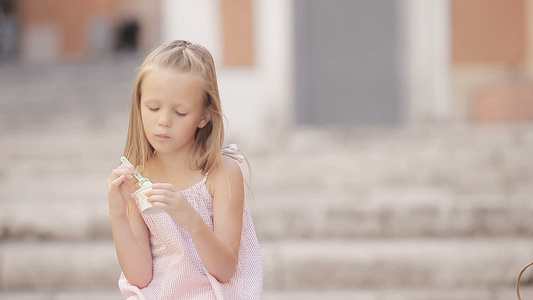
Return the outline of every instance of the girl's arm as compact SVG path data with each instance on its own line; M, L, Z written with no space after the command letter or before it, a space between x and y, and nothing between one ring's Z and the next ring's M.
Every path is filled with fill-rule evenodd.
M233 159L223 156L224 166L216 168L209 176L209 186L214 199L213 203L214 217L214 232L212 232L202 220L191 227L190 232L202 262L207 270L221 282L227 282L232 278L236 270L241 239L244 201L244 185L243 176L240 168L237 163Z
M147 192L148 200L155 206L167 211L177 224L189 232L204 266L211 275L221 282L228 282L233 276L236 270L241 237L244 199L244 187L243 178L240 168L234 160L230 158L223 157L224 165L217 168L211 172L208 182L209 189L214 198L213 206L214 214L214 232L208 227L201 217L185 198L173 185L166 183L157 183L152 186L152 190Z
M118 259L122 270L129 283L140 288L146 287L152 279L152 259L149 240L149 232L136 206L135 202L131 197L130 189L128 185L132 182L124 178L131 179L129 172L123 170L130 167L122 167L114 170L111 177L108 185L110 206L110 221ZM116 174L125 173L117 177Z

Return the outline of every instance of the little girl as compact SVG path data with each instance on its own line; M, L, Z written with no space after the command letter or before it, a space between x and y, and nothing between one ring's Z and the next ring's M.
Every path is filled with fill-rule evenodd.
M134 164L123 164L112 171L108 183L110 220L117 254L122 273L119 282L120 291L128 299L245 299L262 299L262 267L259 247L251 218L245 204L243 175L236 161L243 158L234 145L223 148L224 131L223 118L213 57L204 47L184 41L174 41L161 46L150 53L140 68L133 95L128 133L124 155ZM133 165L137 166L137 170L153 182L152 188L147 194L148 202L163 212L148 215L140 212L131 194L137 189Z

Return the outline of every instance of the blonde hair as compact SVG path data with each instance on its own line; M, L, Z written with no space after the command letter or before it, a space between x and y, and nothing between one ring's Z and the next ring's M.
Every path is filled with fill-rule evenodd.
M222 163L221 150L224 139L224 118L222 112L214 61L213 57L205 47L182 40L177 40L162 45L152 51L147 57L139 69L133 93L128 131L124 154L131 162L142 170L149 159L154 155L155 151L146 138L143 127L140 106L143 79L149 71L159 67L170 68L177 71L200 77L203 81L203 85L205 93L204 100L204 107L210 115L210 121L201 128L196 128L195 143L191 157L191 168L196 169L201 169L204 175Z

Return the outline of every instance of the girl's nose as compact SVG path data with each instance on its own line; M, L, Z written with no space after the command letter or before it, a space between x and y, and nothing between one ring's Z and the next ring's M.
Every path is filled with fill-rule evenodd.
M158 125L164 127L170 127L171 125L171 119L168 113L162 113L159 118L158 121Z

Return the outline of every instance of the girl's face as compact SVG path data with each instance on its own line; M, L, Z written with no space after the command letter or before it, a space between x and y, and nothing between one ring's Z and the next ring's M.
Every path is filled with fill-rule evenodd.
M148 141L158 153L169 153L184 150L190 150L194 144L195 135L197 128L205 126L209 120L209 113L203 108L204 96L204 91L202 87L202 79L196 76L192 76L169 68L156 68L145 75L141 88L141 94L140 105L143 128Z

